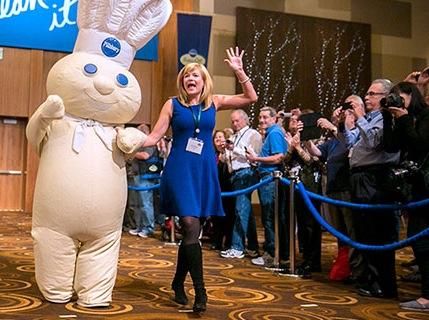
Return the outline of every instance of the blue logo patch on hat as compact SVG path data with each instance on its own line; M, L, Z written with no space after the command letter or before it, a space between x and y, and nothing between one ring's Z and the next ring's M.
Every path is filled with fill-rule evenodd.
M109 37L104 40L101 45L101 49L104 55L111 58L115 57L119 54L121 50L121 46L120 42L116 39L112 37Z

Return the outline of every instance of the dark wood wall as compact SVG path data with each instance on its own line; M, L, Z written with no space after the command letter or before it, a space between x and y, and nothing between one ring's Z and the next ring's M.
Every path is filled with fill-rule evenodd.
M237 8L237 44L246 50L245 65L259 96L259 100L251 109L251 117L255 118L261 106L268 105L279 109L308 108L324 112L328 117L334 108L350 94L363 94L370 82L371 72L370 24L365 24L302 16L270 11L245 8Z
M353 93L363 93L370 80L370 30L369 25L292 15L276 12L239 8L237 12L237 44L246 50L245 61L260 98L251 111L254 116L261 105L269 105L279 108L301 107L318 109L327 113L341 100L347 95ZM64 53L35 50L4 48L3 58L0 62L0 116L15 117L27 119L46 98L45 85L47 75L53 64L65 55ZM159 35L159 58L158 62L134 61L131 70L140 83L142 91L142 103L141 110L131 122L155 124L164 101L176 93L177 58L177 24L175 12ZM30 213L38 162L37 156L28 145L24 156L26 168L24 210ZM175 11L193 12L194 8L194 0L171 0ZM320 51L325 46L326 52Z
M65 53L13 48L3 48L3 58L0 62L0 117L7 117L28 119L35 110L46 98L46 91L45 84L47 75L54 63L63 57ZM193 0L171 0L175 11L167 24L159 35L159 61L149 61L135 60L130 70L136 77L140 84L142 91L142 103L140 111L131 122L136 123L147 123L153 125L157 119L163 103L167 98L175 94L175 83L177 72L177 38L176 11L193 12ZM38 164L37 154L27 145L25 157L26 166L24 211L29 213L31 210L33 193Z

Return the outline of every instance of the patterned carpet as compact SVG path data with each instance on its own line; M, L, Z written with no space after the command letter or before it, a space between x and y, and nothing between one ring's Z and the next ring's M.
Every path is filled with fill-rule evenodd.
M239 259L221 259L217 252L208 250L208 244L204 245L205 278L209 300L207 312L200 316L186 311L191 307L180 309L171 299L170 283L175 269L176 247L165 244L159 240L159 233L153 238L144 239L123 234L119 266L119 273L113 295L113 302L110 308L96 309L80 308L72 302L64 305L46 302L38 291L34 276L34 264L32 252L32 241L30 235L31 219L30 215L15 213L2 213L3 226L0 232L0 319L128 319L154 319L158 320L203 318L204 319L279 319L308 320L397 319L420 320L429 319L429 314L400 310L397 306L399 300L390 300L360 297L355 293L352 285L328 281L327 274L336 250L335 240L325 232L323 242L323 272L314 274L312 280L305 280L282 276L251 264L249 258ZM419 285L398 280L400 301L414 298L419 292ZM404 249L397 252L398 275L408 272L398 264L411 259L410 250ZM188 295L193 299L193 292L189 276L186 284Z

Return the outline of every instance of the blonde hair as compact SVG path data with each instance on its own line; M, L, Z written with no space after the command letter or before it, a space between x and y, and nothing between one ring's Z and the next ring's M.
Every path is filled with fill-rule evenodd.
M179 73L177 79L178 96L178 100L185 106L189 106L189 98L187 93L183 85L183 79L187 73L188 74L196 69L200 71L204 84L201 94L199 103L203 103L205 109L209 108L212 102L213 88L213 82L211 77L208 71L203 64L195 63L189 63L182 68Z

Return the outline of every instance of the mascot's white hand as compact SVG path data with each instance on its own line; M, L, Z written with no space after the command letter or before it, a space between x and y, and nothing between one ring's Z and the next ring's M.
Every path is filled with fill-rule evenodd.
M124 129L120 128L117 128L116 142L120 150L126 154L130 154L134 152L143 145L147 137L143 132L135 128L129 127Z
M41 116L45 119L59 119L63 118L65 111L65 110L64 104L62 98L57 95L49 95L43 106L43 111L42 109Z

